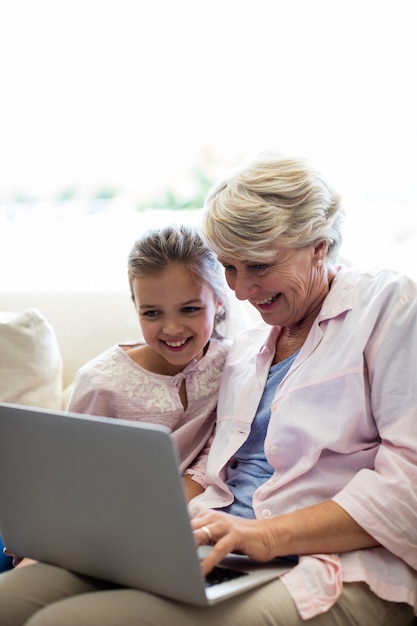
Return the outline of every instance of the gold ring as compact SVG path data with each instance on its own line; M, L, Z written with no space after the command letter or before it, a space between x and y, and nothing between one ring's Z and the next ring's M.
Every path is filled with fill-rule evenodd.
M201 529L207 536L209 546L212 542L212 536L210 530L207 526L202 526Z

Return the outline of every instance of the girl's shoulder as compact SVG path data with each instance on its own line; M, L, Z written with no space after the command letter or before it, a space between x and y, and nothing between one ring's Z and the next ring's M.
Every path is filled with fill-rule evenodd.
M232 341L228 339L219 339L211 338L208 349L205 356L209 356L211 358L217 358L221 356L227 356L228 352L229 352L232 345Z
M98 355L81 367L77 374L78 376L83 375L90 375L94 372L106 373L107 372L112 372L116 369L130 369L134 364L134 363L127 354L127 350L132 347L140 344L136 343L133 343L131 344L116 344Z
M190 372L197 371L201 373L205 372L212 375L213 371L221 372L223 368L231 347L232 343L230 340L224 340L212 338L204 355L199 361L194 361L187 366L184 371Z

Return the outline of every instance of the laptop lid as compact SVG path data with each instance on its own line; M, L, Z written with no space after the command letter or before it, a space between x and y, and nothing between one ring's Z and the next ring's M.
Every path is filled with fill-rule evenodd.
M289 568L288 562L271 565L253 564L254 572L220 585L206 587L193 537L183 488L175 442L167 428L150 424L22 407L2 403L0 407L0 534L7 549L13 553L64 567L73 571L198 605L208 604L260 584L264 578L276 578ZM231 557L233 566L247 564L248 558Z

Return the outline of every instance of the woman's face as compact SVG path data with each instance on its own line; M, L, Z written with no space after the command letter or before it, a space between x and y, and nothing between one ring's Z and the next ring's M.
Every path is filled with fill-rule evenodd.
M328 279L327 272L324 267L324 245L320 243L317 247L311 246L299 249L291 248L274 250L269 261L261 260L240 261L233 258L219 256L219 260L224 266L227 283L240 300L248 300L260 313L265 322L269 324L289 327L301 324L305 320L315 317L328 291Z

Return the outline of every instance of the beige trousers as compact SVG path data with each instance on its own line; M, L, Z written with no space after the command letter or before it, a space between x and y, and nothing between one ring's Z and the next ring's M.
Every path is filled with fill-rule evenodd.
M215 623L227 626L408 626L413 617L413 609L408 605L384 601L375 596L364 583L346 584L339 600L328 612L305 622L300 619L292 600L283 584L278 580L209 608L198 608L164 599L142 591L114 587L102 582L73 574L62 569L43 564L36 564L0 574L0 626L197 626L211 626Z

